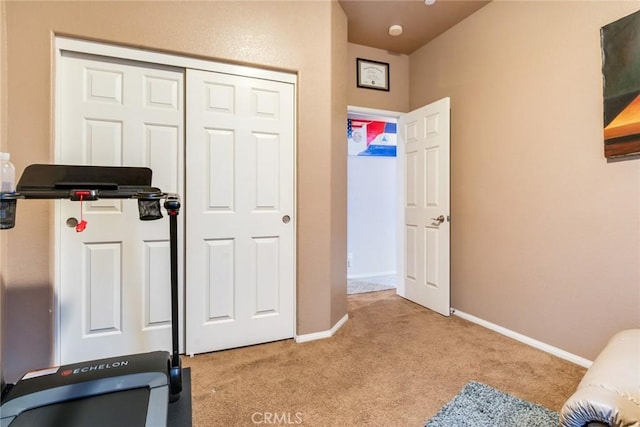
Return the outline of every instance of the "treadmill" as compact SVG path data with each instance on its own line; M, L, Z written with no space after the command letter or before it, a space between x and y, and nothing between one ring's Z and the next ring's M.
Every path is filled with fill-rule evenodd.
M101 199L137 199L140 220L156 220L162 218L160 204L162 200L169 217L170 235L172 352L157 351L89 361L44 369L27 373L14 385L5 386L0 399L0 427L45 426L54 427L89 426L93 427L132 426L158 427L167 425L168 404L179 399L182 388L182 371L179 353L178 309L177 236L177 216L181 207L178 195L165 193L151 185L152 172L150 168L35 164L27 167L18 182L15 193L0 195L2 218L10 218L9 224L5 221L4 228L12 228L15 224L17 201L21 199L68 199L74 201L91 201ZM77 231L84 229L84 224L77 224Z

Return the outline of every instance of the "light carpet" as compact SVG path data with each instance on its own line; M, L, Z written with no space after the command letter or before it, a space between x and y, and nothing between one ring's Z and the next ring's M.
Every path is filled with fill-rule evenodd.
M359 278L347 279L347 294L351 295L392 289L396 287L396 275L380 275L376 276L371 276Z
M559 417L558 413L538 405L505 393L499 390L484 384L471 381L464 388L431 419L426 423L425 427L557 427L559 423Z

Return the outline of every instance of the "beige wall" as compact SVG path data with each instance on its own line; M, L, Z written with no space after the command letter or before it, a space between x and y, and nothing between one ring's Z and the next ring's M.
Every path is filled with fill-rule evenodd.
M347 72L347 98L349 106L355 106L400 112L409 112L409 56L360 45L348 43ZM356 58L360 58L389 63L390 91L375 90L357 87Z
M599 28L640 8L640 2L508 1L496 0L410 57L411 109L446 96L451 96L452 122L452 236L451 255L452 305L459 310L592 360L613 333L621 329L640 326L640 159L607 163L603 154L603 107Z
M346 160L337 155L335 142L338 134L344 134L346 98L338 92L347 85L341 63L346 55L346 18L338 4L332 1L294 2L238 2L220 1L198 2L86 2L46 1L42 2L7 2L6 7L7 54L8 100L1 128L9 124L7 144L19 174L29 163L52 161L53 133L52 39L54 34L62 34L281 70L293 71L298 74L297 138L297 333L304 334L328 330L346 314L346 255L334 255L346 251L346 181ZM2 251L2 271L7 280L7 300L11 302L3 323L4 334L11 335L15 347L5 352L4 365L15 374L25 368L46 365L51 358L52 298L50 202L25 201L20 203L16 228L6 233L11 251ZM33 318L43 324L35 326Z

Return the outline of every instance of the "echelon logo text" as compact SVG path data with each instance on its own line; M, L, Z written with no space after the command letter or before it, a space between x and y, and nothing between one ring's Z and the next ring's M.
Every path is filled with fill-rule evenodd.
M127 366L129 362L127 359L122 361L117 361L110 363L106 363L89 366L85 366L80 368L78 368L71 370L69 369L62 372L61 375L64 376L73 375L81 373L86 373L90 372Z

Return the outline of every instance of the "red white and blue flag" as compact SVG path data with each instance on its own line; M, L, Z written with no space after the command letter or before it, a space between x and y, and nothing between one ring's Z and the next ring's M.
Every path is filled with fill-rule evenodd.
M368 120L348 119L347 127L348 149L350 155L367 156L396 156L397 136L397 128L396 123Z

